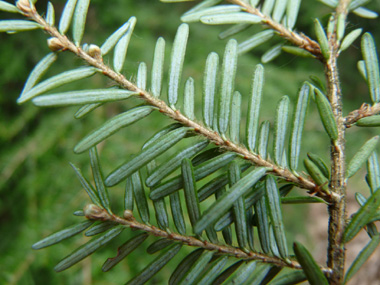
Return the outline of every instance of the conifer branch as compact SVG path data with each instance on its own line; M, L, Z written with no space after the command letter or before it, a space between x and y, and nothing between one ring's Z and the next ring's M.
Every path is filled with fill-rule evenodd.
M296 269L303 269L297 261L293 260L286 262L282 259L277 257L250 251L244 251L241 249L227 245L220 245L196 238L192 236L187 236L176 233L163 230L157 227L138 222L133 216L131 210L124 210L124 218L117 215L108 213L105 209L104 210L93 204L85 206L84 211L86 218L92 220L111 221L130 228L143 231L154 236L168 239L177 242L179 242L185 245L204 249L210 251L214 251L221 255L226 255L245 260L257 260L261 262L281 267L286 267ZM331 269L320 266L321 270L326 274L332 274Z
M162 100L156 98L146 91L139 88L121 74L116 72L104 63L101 57L92 55L84 51L81 47L77 46L64 35L59 32L54 26L50 26L38 13L33 6L32 9L24 3L23 5L18 5L18 7L25 15L44 27L44 29L52 38L48 40L49 47L55 51L59 50L63 51L67 50L70 51L82 59L88 64L99 69L106 76L125 89L138 93L141 99L145 100L148 104L156 107L163 114L177 121L183 125L194 129L195 132L203 136L221 148L236 153L246 160L258 166L262 166L271 169L269 172L289 182L293 183L299 187L307 190L311 193L323 198L328 202L331 200L339 200L340 196L334 193L324 193L321 189L311 178L292 173L289 169L283 168L268 160L263 159L260 155L251 152L245 147L234 143L228 140L223 138L216 132L207 128L203 125L190 119L177 110L172 109ZM299 42L303 38L298 36ZM309 45L310 49L314 45Z
M298 33L294 31L289 30L283 25L275 21L269 16L265 15L258 9L253 7L246 2L241 0L227 0L232 3L240 6L244 8L246 12L256 15L263 19L263 23L267 25L274 30L278 32L278 35L286 39L296 46L305 50L316 56L317 58L322 59L321 49L318 43L302 33Z

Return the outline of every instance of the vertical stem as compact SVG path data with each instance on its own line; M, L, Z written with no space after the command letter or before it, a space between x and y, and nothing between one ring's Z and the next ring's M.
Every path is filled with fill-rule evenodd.
M328 267L332 268L333 273L330 277L331 284L341 284L343 280L345 255L344 245L342 242L342 237L345 225L346 215L345 207L346 203L345 194L346 190L345 175L345 132L344 119L342 115L342 111L341 92L336 64L337 59L336 55L332 53L330 58L326 64L326 74L328 81L328 93L338 128L338 139L331 146L331 160L332 164L330 185L331 191L339 195L341 198L336 200L328 206L329 216L329 225L328 234L329 238L328 243Z
M330 57L325 64L325 73L327 78L328 90L328 95L337 124L338 128L338 139L331 144L331 176L330 187L332 191L342 197L335 200L328 208L329 213L328 244L328 256L327 265L331 268L333 273L330 276L330 284L342 284L344 278L345 250L342 238L346 221L346 199L345 162L345 130L344 119L342 113L342 97L338 70L337 65L339 43L336 38L336 21L334 32L329 36L330 52ZM336 10L336 20L341 14L345 19L348 12L348 6L351 0L340 0Z

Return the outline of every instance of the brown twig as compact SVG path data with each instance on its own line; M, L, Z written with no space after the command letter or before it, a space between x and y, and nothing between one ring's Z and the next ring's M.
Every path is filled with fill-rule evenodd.
M279 36L283 37L296 46L300 48L304 49L314 55L318 58L321 58L321 52L319 44L302 33L300 34L296 32L290 30L283 25L275 21L269 16L264 14L258 9L253 7L249 4L241 0L227 0L230 2L237 5L243 7L245 11L251 14L256 15L263 19L262 23L267 25L272 29L278 32Z
M151 235L172 240L181 243L185 245L204 249L210 251L214 251L219 254L231 256L245 260L257 260L263 263L271 264L280 267L286 267L296 269L301 269L301 265L295 260L290 260L287 262L280 258L260 253L249 251L243 251L242 249L227 245L221 245L213 243L190 236L181 235L177 233L172 233L153 226L138 222L132 215L131 211L126 210L124 214L124 218L114 214L110 214L105 210L93 204L85 206L84 212L86 217L91 220L110 221L135 229L143 231ZM329 268L321 267L322 271L327 275L332 273Z
M360 119L362 118L371 116L376 115L380 112L380 104L376 103L372 106L366 103L363 103L360 108L349 113L344 119L344 123L346 127L347 128L351 127L354 124Z

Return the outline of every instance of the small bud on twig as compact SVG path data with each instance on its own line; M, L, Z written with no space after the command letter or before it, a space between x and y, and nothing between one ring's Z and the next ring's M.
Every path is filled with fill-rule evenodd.
M29 0L18 0L16 4L17 8L25 14L28 14L32 12L33 11L33 7L31 7Z
M88 50L88 54L95 59L102 62L103 61L102 57L101 50L97 45L91 44L90 43Z
M47 43L50 50L54 52L58 51L66 49L65 48L65 47L59 39L55 37L54 37L47 39Z
M94 204L89 204L85 206L83 210L84 214L85 215L87 219L94 220L105 220L107 219L109 215L108 214L105 210Z
M131 210L125 210L123 214L124 219L129 221L134 220L133 213Z

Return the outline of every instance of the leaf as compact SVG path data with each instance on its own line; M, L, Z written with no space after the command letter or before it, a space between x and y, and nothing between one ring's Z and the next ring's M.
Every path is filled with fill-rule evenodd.
M199 3L186 12L184 15L189 14L194 12L199 11L206 8L214 6L223 1L221 0L206 0ZM165 1L167 0L163 0Z
M273 60L281 54L282 50L283 44L278 44L269 49L262 55L261 60L262 63L267 63Z
M361 60L357 62L357 67L359 71L363 78L367 81L367 76L366 65L364 60Z
M328 178L324 176L323 172L320 169L315 163L308 159L304 159L304 164L307 171L316 183L317 185L322 187L323 190L328 191Z
M240 132L241 112L241 96L240 92L236 91L235 92L232 99L231 112L230 136L231 141L235 143L239 143L240 139Z
M261 22L262 18L258 16L254 15L244 12L238 12L236 13L230 13L226 14L202 16L200 19L201 22L205 24L213 25L230 24L237 24L241 23L256 24Z
M92 227L84 233L86 237L97 235L106 231L118 225L117 223L110 221L104 221L106 222L99 221L101 222L97 224Z
M102 271L105 272L109 271L111 269L127 256L134 250L140 246L146 239L149 235L145 233L142 233L130 239L118 248L117 253L117 255L113 258L108 258L106 262L104 263L102 267Z
M57 54L55 53L50 53L44 57L34 68L30 74L25 84L20 96L19 100L23 97L25 93L29 91L40 79L46 72L50 67L56 60L57 58Z
M261 125L259 130L258 147L258 154L264 159L268 158L267 157L267 152L269 137L269 131L270 125L269 121L263 121Z
M307 153L308 158L318 167L321 172L323 176L329 179L330 177L330 172L328 167L324 161L318 156L312 153Z
M147 253L152 254L156 253L156 252L160 251L165 248L174 243L174 241L169 239L163 238L157 240L151 244L149 246L147 249Z
M369 258L376 249L378 246L380 242L380 236L376 234L371 240L360 252L351 265L347 272L345 276L344 282L348 282L348 281L362 266Z
M85 190L89 196L92 202L101 207L101 203L99 197L97 193L93 188L92 186L83 175L80 170L75 165L70 163L71 167L73 168L76 173L76 174L80 181L82 186Z
M362 166L369 158L375 149L378 143L379 137L380 136L375 136L369 140L361 147L348 164L346 172L346 177L349 178L353 176Z
M207 146L209 142L207 141L202 141L197 143L196 143L185 149L181 151L176 155L169 159L164 163L157 168L150 174L146 180L146 185L152 187L160 182L164 178L170 174L176 169L180 166L181 162L184 158L189 158L193 156L199 152Z
M363 206L354 214L351 220L346 227L343 236L343 242L346 243L353 239L360 230L367 224L371 221L372 217L376 214L377 210L380 205L380 191L376 190L367 200Z
M273 285L278 285L293 284L297 284L303 281L306 281L307 279L303 271L301 270L292 270L291 272L283 274L273 280L270 284Z
M143 90L146 90L147 74L147 68L146 63L142 62L139 65L137 74L136 85L139 88Z
M196 180L195 180L193 167L190 160L186 158L182 160L181 167L184 187L185 199L189 216L190 221L193 228L199 219L200 215L199 201L197 193L196 184Z
M222 40L234 35L240 33L240 32L245 30L251 26L251 24L247 24L243 23L244 24L237 24L220 33L218 37L220 38L218 39L222 39Z
M251 94L251 100L249 101L248 112L247 124L246 133L246 138L248 147L251 152L255 151L256 140L258 127L259 123L259 115L261 103L262 93L264 82L264 68L261 64L257 64L255 69L254 76L252 81Z
M334 8L338 5L338 0L319 0L317 1L321 2L329 7Z
M378 159L377 151L373 151L372 155L369 158L367 162L368 182L372 193L373 192L380 187L380 167Z
M325 32L319 20L315 18L314 23L314 27L317 39L319 44L320 44L320 48L323 56L325 59L329 59L330 55L329 45L327 37Z
M149 224L150 215L149 214L149 209L146 196L145 195L145 191L141 177L139 171L135 172L131 174L131 179L134 196L137 208L140 216L142 220L145 224Z
M284 15L287 5L288 0L277 0L275 6L274 5L274 10L272 15L272 19L277 22L281 22L282 19Z
M108 89L101 89L85 90L71 91L39 96L33 99L32 102L37 106L57 106L74 105L87 104L100 103L120 100L124 100L134 95L138 95L138 93L132 91L114 88L110 88Z
M291 197L287 197L281 198L281 203L284 204L297 204L314 203L322 203L329 204L321 198L317 197L305 196L293 196Z
M199 21L202 16L223 14L225 15L242 11L242 7L238 5L220 5L211 7L199 10L185 13L181 18L181 21L186 23L197 22Z
M187 43L189 32L189 26L186 24L181 24L178 29L175 38L172 49L170 66L169 75L168 97L169 103L171 108L174 109L178 99L178 93L183 66L186 50Z
M341 41L343 37L345 32L346 22L346 15L340 14L339 14L337 19L336 22L336 37L338 42L340 42Z
M220 91L219 106L219 130L223 137L226 134L229 122L230 117L231 101L232 95L234 91L234 83L236 74L238 54L237 56L237 44L236 40L229 40L226 46L224 56L222 70L222 82Z
M59 25L58 29L61 34L65 34L68 30L70 26L77 0L68 0L63 10L59 24Z
M58 87L71 82L92 76L98 70L93 67L81 67L76 69L75 69L61 73L43 81L24 93L18 98L17 103L21 104L31 99L36 96L44 93Z
M2 11L14 13L20 13L20 12L17 7L11 4L4 1L0 1L0 11Z
M362 37L361 45L363 57L365 63L367 78L368 85L372 101L375 102L380 102L380 86L379 63L374 40L370 33L365 33Z
M275 31L271 30L266 30L261 32L255 34L255 35L248 39L238 45L238 53L241 54L245 53L260 45L264 43L273 37Z
M77 234L81 232L90 226L94 223L94 221L88 220L85 221L74 225L70 227L52 234L41 240L37 242L32 245L32 248L36 250L40 249L56 244Z
M277 108L275 120L274 133L274 159L277 164L282 164L282 160L284 151L285 143L285 139L287 132L287 125L289 109L289 99L287 96L283 96L279 102Z
M60 272L65 270L93 253L97 250L104 245L109 242L121 233L125 228L121 226L118 226L106 232L100 236L94 238L88 242L84 244L67 256L57 264L54 268L55 271Z
M96 145L110 136L122 128L132 124L150 114L154 109L153 107L149 106L140 106L134 108L130 110L115 116L93 131L84 138L75 146L74 151L76 153L80 153Z
M353 13L361 17L366 18L373 19L378 17L378 14L375 12L370 10L363 7L359 7L353 11Z
M293 246L294 251L298 261L299 261L306 276L311 285L316 285L329 284L326 278L318 265L312 256L306 248L301 244L297 242L295 242Z
M309 58L315 58L315 56L311 53L301 48L292 46L282 46L282 51L298 56Z
M272 12L273 8L274 8L275 0L265 0L263 4L261 9L263 14L267 15L267 17L268 15L269 17Z
M53 4L50 2L48 2L47 10L45 18L46 18L46 21L48 25L53 26L55 25L55 13Z
M210 266L208 269L198 281L197 279L197 284L200 285L209 285L213 282L220 272L224 267L227 262L228 258L227 256L222 256L210 264Z
M187 81L186 80L184 95L184 115L190 119L190 120L194 120L195 116L194 115L194 79L191 77L189 77Z
M204 73L203 88L203 116L205 125L210 128L213 124L214 106L214 100L216 89L216 82L218 71L219 61L219 57L217 53L213 52L208 55L207 59Z
M90 1L91 0L78 0L75 9L73 16L73 39L76 46L79 46L82 40L84 32L86 19L89 7Z
M291 30L294 28L297 18L298 15L301 2L301 0L289 0L287 1L286 20L286 24L287 28Z
M143 150L137 155L133 158L127 162L118 167L112 172L108 176L106 179L106 186L114 186L134 172L167 150L182 139L186 134L190 128L180 128L172 131L162 136L158 142L150 146Z
M268 169L264 167L258 167L250 172L231 187L229 191L227 192L208 208L202 216L197 222L194 228L194 233L198 234L203 230L214 223L217 220L229 209L238 198L243 196L257 181L263 177Z
M126 31L121 37L117 43L116 44L114 51L113 65L116 72L120 73L123 67L126 58L127 52L131 37L133 33L137 20L135 17L132 17L128 20L129 24L128 28Z
M353 0L349 3L349 7L347 7L351 10L353 10L365 5L369 2L371 1L369 0Z
M267 176L266 181L266 195L265 195L267 207L269 211L270 218L273 229L276 242L280 255L283 259L288 257L288 251L286 241L285 231L282 218L281 206L276 180L271 176Z
M256 268L255 272L248 281L247 283L252 284L265 284L263 282L265 278L269 273L271 269L271 266L266 264L258 264Z
M182 244L177 244L173 246L169 249L169 250L164 253L163 253L146 267L137 275L131 280L127 282L128 285L137 284L143 284L149 280L159 271L178 253L181 248Z
M350 32L343 40L340 47L339 52L341 52L345 50L361 35L362 31L362 29L360 28L358 29L356 29Z
M308 84L304 83L299 93L297 105L294 111L292 124L291 129L291 134L289 146L289 161L290 169L295 170L298 168L298 164L301 146L302 138L302 134L306 115L309 99L309 95L310 89Z
M41 29L42 27L41 25L37 23L32 21L20 20L0 20L0 32L6 32L10 33L26 31L37 29Z
M212 284L221 284L231 276L244 262L243 260L236 262L223 271L214 281Z
M183 214L183 212L181 203L181 199L178 192L175 192L169 195L171 208L174 223L177 229L179 234L184 235L186 235L186 223Z
M380 115L372 115L374 116L365 117L358 120L355 124L356 126L363 127L376 127L380 126Z
M124 34L126 33L130 26L133 21L133 17L132 17L118 29L109 37L106 40L102 45L100 48L101 49L101 53L103 56L107 54L117 43Z
M102 205L108 212L108 213L112 214L110 207L109 197L107 189L104 184L104 180L102 172L99 161L97 149L98 148L94 147L90 149L90 157L91 167L96 187L98 195L100 199Z
M240 248L245 249L247 246L248 238L247 229L248 229L246 217L246 210L245 201L243 197L239 197L233 205L233 210L235 226L236 234L238 242ZM236 161L232 161L229 166L229 173L228 171L230 186L231 187L241 179L241 173L240 168Z
M200 248L196 250L194 250L184 258L182 260L178 265L171 275L169 281L169 285L174 285L178 284L183 277L184 277L191 267L194 264L204 251L204 249Z
M252 276L254 271L256 268L257 262L255 261L249 261L251 262L246 262L244 265L240 266L236 272L235 272L234 276L231 281L227 284L247 284L244 282L247 282L250 276L251 277Z
M338 133L337 124L330 104L327 98L317 89L315 89L315 99L320 116L324 127L331 140L336 141L338 137Z
M179 284L182 285L193 284L196 279L211 259L214 253L215 252L209 251L205 251L207 252L203 252L201 256L197 259L186 274L182 279Z
M78 111L74 114L74 118L76 119L80 119L84 117L91 112L99 107L103 105L103 103L91 103L93 104L88 104L84 105L78 109Z
M270 268L268 272L265 276L263 280L262 280L260 284L266 284L270 283L273 278L275 278L278 273L280 273L283 268L281 267L274 266L270 266Z
M160 97L161 93L162 84L163 78L164 64L165 54L165 41L161 36L157 41L156 43L154 55L152 68L151 85L151 92L153 96L157 98Z

